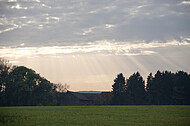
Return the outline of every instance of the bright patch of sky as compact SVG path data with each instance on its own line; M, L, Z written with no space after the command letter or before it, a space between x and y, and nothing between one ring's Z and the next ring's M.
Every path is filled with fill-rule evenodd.
M190 1L178 0L126 0L98 0L94 1L86 0L24 0L0 0L0 56L9 59L13 64L20 65L26 65L36 70L49 79L54 82L65 82L69 84L72 90L111 90L112 81L118 72L123 72L128 75L138 71L142 73L145 78L150 71L154 72L159 69L162 70L170 70L174 72L178 70L183 70L189 72L190 57ZM77 79L72 81L72 76ZM62 71L59 71L59 66ZM48 70L45 68L51 68ZM91 85L87 88L85 87Z
M26 43L21 43L20 45L12 47L4 47L0 48L0 53L1 57L15 57L32 56L36 56L47 55L51 56L60 55L74 55L91 54L112 55L150 55L154 53L159 53L155 51L155 49L160 48L165 48L178 47L178 48L186 46L189 47L190 45L186 40L189 40L189 38L184 40L184 41L180 43L177 41L172 41L164 43L155 42L149 43L141 42L143 43L133 43L106 41L107 40L101 41L99 41L91 43L78 45L52 46L32 47L24 47Z

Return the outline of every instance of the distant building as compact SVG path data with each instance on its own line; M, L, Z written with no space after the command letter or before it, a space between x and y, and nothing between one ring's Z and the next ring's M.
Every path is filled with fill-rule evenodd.
M101 96L100 95L99 93L81 93L68 91L68 92L63 94L62 97L61 102L60 100L60 105L72 106L81 105L95 105L95 99L99 97L97 96Z

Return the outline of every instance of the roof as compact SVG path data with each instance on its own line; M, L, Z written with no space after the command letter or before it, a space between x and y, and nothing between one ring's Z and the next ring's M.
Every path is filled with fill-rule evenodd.
M101 94L95 93L84 93L72 92L68 92L70 93L77 98L81 100L85 100L92 101L98 96Z

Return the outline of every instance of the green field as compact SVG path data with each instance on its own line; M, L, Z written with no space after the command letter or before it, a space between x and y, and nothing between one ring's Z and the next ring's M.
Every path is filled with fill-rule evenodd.
M0 107L0 126L7 125L13 126L20 125L59 125L63 125L68 126L72 125L74 126L83 125L81 126L88 125L90 126L95 125L120 126L120 125L143 126L149 126L153 125L153 126L157 125L162 126L160 125L169 126L186 126L190 125L190 106L66 106L58 107L60 106L55 107Z

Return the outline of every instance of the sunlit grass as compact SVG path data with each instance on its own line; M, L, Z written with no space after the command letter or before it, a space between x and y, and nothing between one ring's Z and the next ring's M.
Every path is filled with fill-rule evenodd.
M145 125L143 126L152 125L163 125L174 126L183 125L185 126L190 125L190 106L74 106L65 106L61 107L0 107L0 125L57 125L136 125L140 126Z

